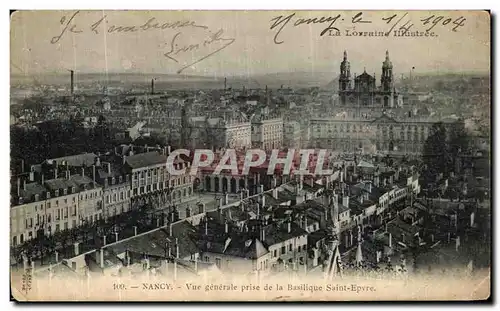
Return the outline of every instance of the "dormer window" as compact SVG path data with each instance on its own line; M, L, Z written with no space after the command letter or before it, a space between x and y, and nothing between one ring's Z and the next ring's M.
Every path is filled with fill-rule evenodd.
M51 196L50 192L47 192L46 194L46 198L49 199L51 198Z
M115 177L112 177L112 185L116 184L115 183Z
M55 190L55 195L56 197L59 196L59 190Z
M122 183L123 178L121 177L123 176L119 176L119 183Z
M23 204L24 200L23 197L19 197L18 200L19 204Z
M64 195L67 195L68 189L65 188L63 191Z
M35 194L35 201L39 201L39 194Z
M71 188L71 193L75 193L76 192L76 188L74 187Z

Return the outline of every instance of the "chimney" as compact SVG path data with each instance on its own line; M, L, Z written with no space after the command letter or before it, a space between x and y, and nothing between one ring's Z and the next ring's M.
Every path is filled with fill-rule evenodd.
M171 147L169 144L167 147L167 155L170 155L171 151Z
M470 227L474 227L474 223L475 219L474 220L475 216L475 213L473 212L471 212L470 217Z
M44 174L42 174L41 177L41 184L43 187L44 183Z
M381 251L377 251L376 254L376 262L379 263L381 259L382 252Z
M349 232L350 238L350 245L353 245L353 241L354 243L353 239L353 235L352 228Z
M70 177L70 171L68 170L66 170L66 179L68 179L69 181Z
M93 173L92 177L93 175L93 180L95 183L96 177L96 166L94 165L92 166L93 172L91 173Z
M134 230L134 236L138 235L137 234L137 226L133 226Z
M263 193L264 191L264 187L261 183L261 185L259 185L259 193Z
M260 241L264 241L266 237L265 236L265 228L263 225L260 229Z
M77 243L74 243L74 255L77 256L79 255L79 242L75 242Z
M123 164L126 164L126 160L127 156L125 155L123 155L122 159L123 157Z
M434 234L431 234L431 242L434 243L435 239Z
M118 232L115 232L115 242L118 242L118 234L119 236Z
M111 163L108 162L107 164L107 168L108 174L111 174Z
M26 180L24 180L23 183L23 189L25 192L27 188L26 187Z
M58 170L57 165L54 169L54 179L57 179L58 177Z
M205 235L208 235L208 220L209 219L205 220Z
M448 239L448 243L452 242L451 241L451 234L449 231L447 235Z
M173 225L174 224L170 223L169 228L169 236L173 236Z
M75 95L74 94L74 71L72 70L70 70L70 86L71 96Z
M229 232L229 225L227 220L225 220L224 226L225 230L224 228L226 234L230 233Z
M59 255L59 254L56 250L55 252L55 262L58 263Z
M346 207L349 207L349 195L344 195L342 199L343 199L343 200L342 204Z
M389 248L392 248L392 235L393 234L389 233Z
M103 244L105 247L106 243L106 235L104 235L103 238Z
M401 235L402 242L405 243L406 243L405 239L405 235L403 232Z
M32 183L34 180L34 171L31 171L29 175L29 178Z
M459 251L460 243L460 236L457 236L456 239L456 249L457 253Z
M83 166L81 169L81 173L82 177L85 176L85 169Z
M261 199L262 203L262 207L265 207L265 195L263 192Z
M224 199L224 205L227 205L229 202L229 195L230 194L226 193Z
M287 223L287 232L290 233L291 233L291 220L288 220Z
M104 250L102 247L100 250L100 265L101 269L104 269Z

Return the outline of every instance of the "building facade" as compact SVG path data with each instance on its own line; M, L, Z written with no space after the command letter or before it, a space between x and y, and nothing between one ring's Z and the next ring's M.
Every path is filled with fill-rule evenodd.
M271 118L257 117L252 120L251 133L252 147L266 150L270 150L280 148L283 146L283 118Z

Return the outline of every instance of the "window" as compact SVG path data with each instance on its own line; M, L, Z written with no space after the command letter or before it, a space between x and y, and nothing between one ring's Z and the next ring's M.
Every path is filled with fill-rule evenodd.
M301 252L301 246L299 244L298 248L298 252Z
M60 231L60 225L58 224L56 224L56 229L55 230L56 232Z
M207 256L205 256L204 259L205 262L209 262L209 257Z
M283 246L281 249L281 254L286 254L286 246Z
M277 250L274 250L273 253L273 257L277 257Z
M216 265L220 270L221 266L221 258L216 258Z
M292 244L289 244L289 252L293 251L292 250Z

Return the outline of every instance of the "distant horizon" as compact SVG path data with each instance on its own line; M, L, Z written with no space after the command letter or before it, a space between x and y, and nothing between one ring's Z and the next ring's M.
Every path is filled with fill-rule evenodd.
M224 76L220 76L197 74L180 74L170 73L132 72L122 71L124 72L117 71L99 72L85 71L81 72L75 71L75 76L80 75L132 75L149 76L153 78L157 76L166 76L184 78L204 78L221 79L234 77L235 78L240 78L278 75L291 74L306 74L314 75L316 74L321 75L332 74L328 71L289 71L291 72L281 71L273 72L249 75L239 75L233 74ZM472 75L491 76L491 72L487 71L474 71L471 70L467 71L427 71L423 72L413 71L411 76L421 76L444 75ZM10 77L21 77L44 76L69 76L69 73L55 72L46 72L42 73L29 74L17 73L11 73ZM397 79L401 74L393 76ZM404 76L409 75L409 71L407 74L403 73ZM368 75L372 73L367 71ZM360 74L356 74L358 77ZM353 78L354 74L352 74Z

